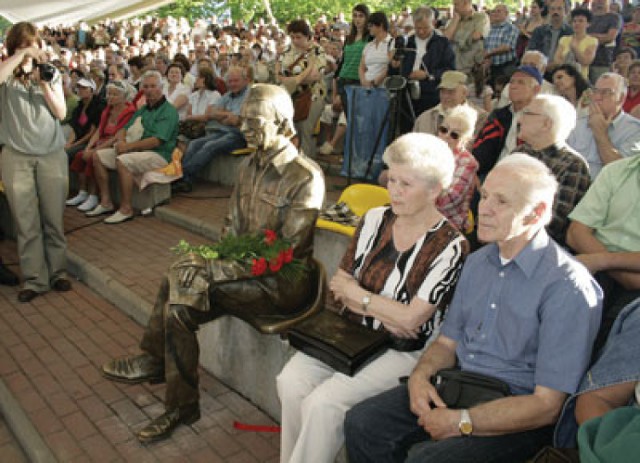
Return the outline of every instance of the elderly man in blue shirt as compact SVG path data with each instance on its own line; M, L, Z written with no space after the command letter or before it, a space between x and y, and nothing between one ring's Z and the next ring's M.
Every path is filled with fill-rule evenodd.
M489 244L468 257L440 335L421 357L408 382L359 404L348 412L345 423L346 444L350 462L413 462L436 461L440 463L479 461L506 462L523 461L531 457L543 446L551 443L553 427L566 397L576 391L588 364L601 313L602 291L586 269L549 237L544 228L550 219L557 182L544 163L517 152L499 162L489 174L482 188L479 209L478 238ZM460 410L447 407L430 380L439 370L457 365L464 371L488 375L506 382L512 395Z
M589 114L577 119L576 127L566 142L584 157L589 165L591 177L595 179L605 165L620 159L640 154L640 119L635 118L624 112L622 107L626 98L627 90L625 78L615 73L605 73L598 79L594 88Z
M216 156L228 154L235 150L246 147L246 141L239 128L241 122L239 114L246 95L248 86L250 82L249 70L241 67L232 67L228 70L226 80L228 91L215 106L213 117L213 127L207 126L208 135L190 142L182 159L183 178L172 185L172 192L192 192L192 185L198 173L208 165Z

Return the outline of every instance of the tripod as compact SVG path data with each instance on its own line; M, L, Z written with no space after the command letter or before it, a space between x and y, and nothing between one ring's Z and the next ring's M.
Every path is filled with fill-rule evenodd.
M395 75L385 78L384 85L388 92L389 96L389 144L398 137L406 132L403 128L401 122L405 121L411 124L412 128L416 118L410 96L407 86L408 82L405 77L399 75Z

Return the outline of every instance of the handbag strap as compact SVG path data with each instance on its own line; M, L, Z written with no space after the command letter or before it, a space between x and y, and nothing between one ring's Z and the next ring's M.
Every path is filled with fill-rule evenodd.
M301 54L300 54L296 60L291 64L288 67L288 71L291 72L292 72L296 65L305 57L308 52L306 52Z

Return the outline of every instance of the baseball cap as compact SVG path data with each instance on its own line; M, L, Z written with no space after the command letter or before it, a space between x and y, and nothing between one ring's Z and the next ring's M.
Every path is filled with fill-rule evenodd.
M460 85L467 85L467 77L464 73L457 71L447 71L442 74L441 82L437 88L453 89Z
M543 79L542 75L538 69L532 66L530 66L524 65L526 66L521 66L517 68L515 72L519 72L524 73L532 77L536 80L539 85L542 84Z

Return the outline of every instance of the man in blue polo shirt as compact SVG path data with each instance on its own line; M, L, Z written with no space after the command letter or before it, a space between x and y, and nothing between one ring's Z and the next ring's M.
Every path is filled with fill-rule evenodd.
M479 209L478 238L489 244L468 257L440 334L423 355L407 383L361 403L348 412L345 423L345 435L350 463L403 461L414 462L524 461L531 457L543 446L551 443L553 427L567 395L575 392L588 364L601 313L602 291L587 270L548 236L544 227L550 221L557 182L546 166L538 160L521 153L515 153L498 163L488 176L482 188ZM429 380L437 371L457 365L463 370L494 377L508 383L512 395L463 410L447 408Z
M192 192L192 185L198 173L208 165L216 156L227 154L246 146L246 141L240 129L240 110L245 99L250 81L247 68L232 67L228 70L226 80L228 91L215 106L213 129L207 127L209 134L204 137L191 141L182 159L183 178L172 185L172 192Z

